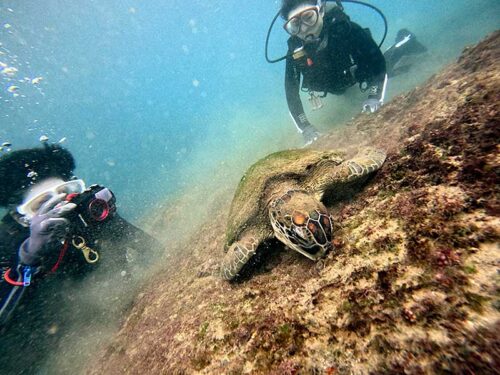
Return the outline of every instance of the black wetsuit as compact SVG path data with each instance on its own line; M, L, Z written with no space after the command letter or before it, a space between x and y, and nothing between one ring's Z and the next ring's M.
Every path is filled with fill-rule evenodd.
M320 42L312 44L305 44L297 37L290 37L288 41L288 56L286 61L285 84L286 97L290 113L298 128L302 130L309 125L303 109L300 97L300 89L339 95L354 84L366 82L370 90L370 94L375 97L380 96L386 72L385 60L380 50L368 30L351 21L348 16L337 7L325 14L323 31L320 36ZM303 53L297 51L304 45Z
M66 363L58 358L54 358L54 353L68 350L66 346L75 348L75 341L93 339L89 335L99 336L103 328L117 323L120 314L130 302L138 284L149 267L159 256L163 250L163 246L146 233L132 225L117 215L102 225L100 230L94 230L87 235L95 235L94 239L87 236L88 241L98 240L91 247L99 252L99 261L93 265L86 262L81 251L71 246L67 249L55 271L51 272L61 255L61 250L55 249L50 259L45 259L40 270L32 276L31 286L13 286L4 279L4 271L11 268L10 277L17 282L21 280L16 273L18 248L29 235L29 228L20 224L14 213L4 215L0 222L0 260L2 269L0 285L0 308L4 309L0 318L5 321L10 313L10 319L0 330L0 345L1 373L10 374L25 374L54 373L52 366L56 366L61 373L72 373L71 362ZM72 352L69 357L74 360L78 353ZM67 366L63 371L58 366Z
M406 29L399 30L394 44L383 53L386 60L388 76L393 77L402 73L405 73L410 69L412 62L410 57L427 52L427 48L418 41L415 35Z
M0 265L1 269L0 290L0 328L7 322L25 293L33 293L35 289L43 287L45 277L60 279L80 279L90 272L100 268L102 263L106 263L105 267L126 269L128 262L126 248L136 249L142 261L153 254L149 251L156 251L160 249L160 243L146 233L126 221L117 214L109 220L101 224L93 230L85 233L87 243L100 254L100 260L92 265L85 260L82 251L70 245L65 249L60 249L44 259L41 265L33 267L33 274L32 285L26 286L12 285L23 281L23 271L24 267L18 264L17 254L20 246L30 235L29 228L22 225L16 213L11 212L3 217L0 223ZM112 244L113 249L106 249L104 243Z

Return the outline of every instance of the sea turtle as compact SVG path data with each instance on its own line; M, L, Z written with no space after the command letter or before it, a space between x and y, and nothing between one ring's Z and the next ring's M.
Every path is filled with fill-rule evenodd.
M252 165L241 180L233 198L228 221L227 230L226 254L223 259L220 270L222 278L231 280L237 277L242 268L256 252L258 247L262 242L275 237L290 248L313 260L317 260L332 247L332 219L322 201L328 195L336 193L341 196L363 183L370 175L381 167L386 157L385 152L371 147L361 149L351 160L344 160L343 153L338 151L320 151L309 149L286 150L271 154Z

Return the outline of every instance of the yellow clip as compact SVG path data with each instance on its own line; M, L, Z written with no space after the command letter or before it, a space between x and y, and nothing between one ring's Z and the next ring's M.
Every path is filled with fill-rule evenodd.
M304 46L303 48L303 46L294 50L293 54L292 55L294 60L300 59L301 58L305 56Z
M91 264L95 263L99 260L99 256L98 252L87 246L86 247L86 242L84 238L80 236L76 236L72 239L72 243L74 247L81 250L86 261Z

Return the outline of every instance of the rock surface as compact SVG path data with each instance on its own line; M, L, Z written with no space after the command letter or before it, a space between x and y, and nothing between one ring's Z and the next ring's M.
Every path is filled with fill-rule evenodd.
M174 251L169 264L140 295L118 335L89 372L93 374L128 374L254 373L261 374L494 373L500 370L499 233L499 169L500 31L472 48L467 48L457 62L431 78L425 85L394 99L373 116L360 115L342 130L326 135L314 146L321 149L337 148L356 149L361 145L374 145L388 150L388 160L370 184L352 200L331 207L336 223L335 251L317 264L274 243L266 250L251 279L231 285L210 274L210 270L221 257L229 202L191 239Z

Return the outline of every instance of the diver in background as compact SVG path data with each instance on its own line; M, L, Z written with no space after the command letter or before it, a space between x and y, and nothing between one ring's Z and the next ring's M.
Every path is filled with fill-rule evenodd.
M72 180L75 164L74 159L69 151L59 146L45 144L43 147L13 151L0 157L0 207L8 208L8 212L0 222L0 266L2 270L0 284L0 327L4 326L12 316L22 297L26 294L25 302L29 303L39 288L44 286L45 276L62 281L69 278L79 278L99 267L101 263L114 264L126 270L129 260L126 251L127 247L132 247L141 253L140 249L159 250L161 245L150 236L126 221L117 214L114 195L109 189L96 185L86 188L83 180ZM106 252L100 245L107 240L122 244L115 251ZM22 314L34 314L29 312L33 306L28 306ZM99 261L101 251L105 260ZM15 320L22 320L23 316L16 316Z
M319 133L306 117L300 97L300 90L309 91L312 108L321 108L321 97L328 93L339 95L358 82L362 90L368 93L366 101L362 105L363 112L373 113L379 109L383 102L387 82L386 63L383 55L368 30L351 21L339 6L327 10L325 2L318 0L283 0L280 13L285 20L284 28L289 34L285 76L285 88L287 103L293 120L298 129L303 135L306 145L318 139Z
M406 29L402 29L398 31L395 41L396 42L383 53L386 61L388 77L393 77L409 71L413 62L411 57L427 52L427 48L419 42L413 33Z

